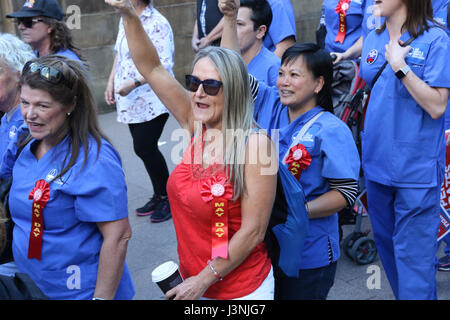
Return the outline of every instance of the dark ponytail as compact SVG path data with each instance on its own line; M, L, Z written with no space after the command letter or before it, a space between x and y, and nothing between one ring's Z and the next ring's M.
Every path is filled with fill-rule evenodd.
M317 45L313 43L303 43L299 44L295 44L286 50L282 57L282 65L288 64L294 61L301 55L304 59L306 66L316 79L322 76L324 79L324 84L322 89L318 94L317 101L318 105L325 109L325 110L333 114L332 92L333 70L333 64L329 52L324 49L322 49Z

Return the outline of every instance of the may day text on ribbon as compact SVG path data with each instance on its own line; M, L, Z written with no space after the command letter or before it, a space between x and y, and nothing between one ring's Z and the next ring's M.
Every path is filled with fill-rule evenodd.
M211 204L212 209L211 228L212 247L211 260L220 257L224 259L228 259L228 201L232 199L233 190L231 184L222 176L213 176L210 178L205 180L202 185L201 194L202 200Z
M29 200L33 200L32 207L32 217L30 234L29 238L28 257L29 259L34 258L41 260L42 242L44 227L43 210L49 200L50 196L50 190L49 183L42 179L36 182L35 186L28 196Z

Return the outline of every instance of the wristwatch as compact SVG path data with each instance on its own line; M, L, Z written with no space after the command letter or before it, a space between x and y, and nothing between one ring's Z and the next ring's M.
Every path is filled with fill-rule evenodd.
M402 79L404 78L409 71L411 71L411 69L409 65L406 65L395 73L396 77L401 80Z

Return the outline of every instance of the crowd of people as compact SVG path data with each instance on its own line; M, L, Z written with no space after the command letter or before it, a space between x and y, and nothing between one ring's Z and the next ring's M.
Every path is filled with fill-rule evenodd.
M183 85L173 76L174 40L170 22L147 0L104 0L120 14L114 61L105 92L105 103L117 106L117 121L128 125L136 155L142 160L155 192L148 202L134 212L139 216L149 216L153 224L173 218L182 283L165 293L167 299L325 300L334 282L340 251L338 212L353 205L363 186L367 192L369 215L379 256L396 299L437 299L436 270L450 269L450 239L446 238L446 256L437 260L441 184L444 177L446 147L445 130L450 128L449 96L450 68L445 61L450 46L448 0L324 0L320 27L325 31L316 43L297 43L295 14L290 0L198 0L192 43L195 58ZM6 16L15 19L22 38L0 33L0 110L4 113L0 126L0 184L10 192L3 204L11 222L11 254L0 257L0 274L13 275L18 271L29 274L38 287L52 299L133 299L134 285L125 260L131 229L128 219L127 189L120 156L99 128L93 96L89 84L89 62L83 57L63 19L64 14L56 0L27 1L21 9ZM360 77L370 90L359 151L349 127L334 112L332 90L334 65L345 60L356 61ZM170 174L157 142L171 114L191 139L181 161ZM290 198L294 192L304 195L304 202L294 205ZM288 233L291 241L282 241L281 229ZM0 233L0 247L9 244Z

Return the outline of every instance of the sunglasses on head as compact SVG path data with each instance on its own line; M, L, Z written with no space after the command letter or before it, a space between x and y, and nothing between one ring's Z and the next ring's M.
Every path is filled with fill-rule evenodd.
M41 22L42 22L45 20L41 18L23 17L21 18L16 18L15 21L18 25L21 23L27 28L32 28L34 23Z
M34 73L38 71L40 72L40 77L45 80L55 85L59 84L63 84L72 90L72 84L66 80L62 72L54 67L42 65L36 62L32 61L28 61L25 65L22 72L23 75L30 73Z
M197 91L200 85L202 85L204 91L207 95L214 96L218 94L220 89L223 84L222 82L214 79L207 79L202 81L198 77L191 75L186 75L185 77L186 83L186 87L189 91L193 92Z

